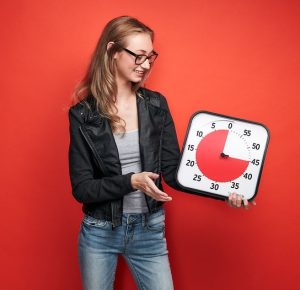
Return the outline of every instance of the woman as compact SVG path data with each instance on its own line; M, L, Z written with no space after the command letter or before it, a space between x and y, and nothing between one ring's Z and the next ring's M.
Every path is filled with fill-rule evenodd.
M175 174L180 154L173 121L165 98L160 94L141 87L158 55L153 48L154 33L151 29L136 19L128 16L123 16L111 20L105 27L99 40L86 75L75 93L80 101L69 110L70 128L70 142L69 155L70 175L74 197L83 204L84 215L79 237L79 259L84 290L100 290L112 289L117 262L117 257L120 253L125 257L139 289L173 289L172 278L169 263L165 236L164 211L162 204L173 199L162 190L161 177L172 187L178 189L175 179ZM242 204L241 196L231 195L228 204L239 208ZM243 205L247 206L246 199Z

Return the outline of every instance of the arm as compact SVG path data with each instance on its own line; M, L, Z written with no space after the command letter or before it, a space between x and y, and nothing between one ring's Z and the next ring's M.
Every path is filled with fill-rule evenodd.
M79 113L75 109L71 108L69 111L70 137L69 156L69 170L73 195L78 202L85 203L105 202L122 198L126 194L134 190L131 184L131 177L132 173L125 175L120 175L108 177L99 177L100 175L98 171L99 170L95 165L91 151L83 137L79 129L83 122L82 118Z
M162 144L162 160L161 158L162 166L162 174L164 179L167 184L178 191L182 191L188 193L195 194L195 192L184 189L181 188L176 181L176 175L177 167L179 162L180 154L175 127L166 99L161 95L161 106L166 112L166 118L165 120ZM229 206L237 208L242 207L249 208L249 204L247 200L241 195L235 193L231 193L225 200ZM219 200L223 200L223 197L214 196L202 195L203 197L207 197ZM254 201L250 203L255 206L256 204Z
M162 146L161 167L163 178L168 185L177 190L180 191L192 194L195 194L195 192L185 189L182 189L178 184L176 180L176 173L180 158L180 151L179 147L175 128L173 120L165 97L161 95L161 108L166 111L166 117L164 125L163 134ZM222 197L214 196L202 195L203 197L207 197L215 199L223 199Z
M162 176L165 182L174 189L182 191L182 190L178 185L176 181L176 172L180 156L180 152L174 123L165 97L161 95L161 108L165 110L166 112L163 131L162 136L162 141L161 164L161 168Z

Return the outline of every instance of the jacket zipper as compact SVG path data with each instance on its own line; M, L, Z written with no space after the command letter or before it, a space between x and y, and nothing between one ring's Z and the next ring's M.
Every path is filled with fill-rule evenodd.
M140 136L141 132L140 130L141 128L140 119L140 115L138 105L139 107L138 100L137 98L137 104L138 120L138 129L139 127L138 135L138 139L139 147L140 155L142 151L141 150ZM150 207L146 196L144 193L145 197L145 199L147 206L149 214L151 212ZM139 158L141 159L141 170L143 173L144 169L144 163L142 159L143 158Z
M88 145L92 151L100 169L105 176L107 176L107 173L104 166L103 162L99 156L98 155L94 147L91 143L89 136L87 135L81 125L79 128L82 134Z
M111 218L112 228L113 230L115 226L114 219L114 205L112 201L111 203L111 209L112 217Z
M158 167L158 173L160 177L159 177L160 179L160 183L161 181L161 177L162 179L161 173L162 175L161 170L161 157L163 136L164 131L164 127L166 119L166 114L165 114L163 119L161 132L160 139L159 150L159 154L158 159L159 157L158 164L159 162Z

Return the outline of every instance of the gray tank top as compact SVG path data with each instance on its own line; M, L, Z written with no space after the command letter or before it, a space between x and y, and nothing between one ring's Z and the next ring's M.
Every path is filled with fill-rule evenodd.
M130 172L138 173L141 172L141 164L139 146L139 140L138 129L126 132L124 135L115 133L113 134L119 153L120 163L121 161L122 174L126 174ZM145 194L139 190L136 190L125 195L123 199L123 213L143 213L148 212L148 209L145 198Z

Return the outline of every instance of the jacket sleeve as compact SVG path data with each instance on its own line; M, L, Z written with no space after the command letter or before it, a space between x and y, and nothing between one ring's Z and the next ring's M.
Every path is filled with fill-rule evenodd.
M178 168L180 157L180 151L178 141L174 124L167 102L164 96L161 95L161 108L165 110L166 114L163 131L162 147L161 166L162 176L164 180L168 185L177 190L183 192L192 194L196 194L195 192L190 190L181 188L178 184L176 180L177 166ZM204 194L200 196L202 196L220 200L224 198L215 196L209 196Z
M164 180L168 185L177 190L182 190L178 185L176 181L176 172L180 156L180 152L174 123L165 97L161 95L161 108L165 110L166 113L164 122L164 126L162 136L162 141L161 164L161 168L162 176Z
M100 176L99 172L94 172L99 169L95 165L91 151L80 131L80 127L83 123L83 119L78 111L73 108L69 110L70 139L69 152L69 171L71 182L73 195L78 202L83 203L93 203L104 202L121 198L126 194L135 190L132 188L131 181L131 176L133 173L108 177L97 178Z

